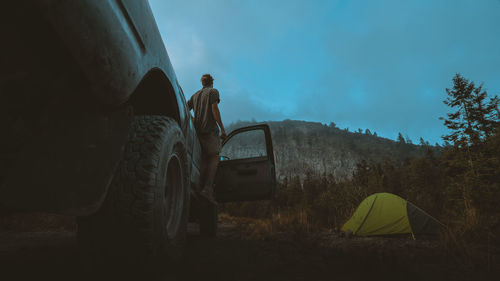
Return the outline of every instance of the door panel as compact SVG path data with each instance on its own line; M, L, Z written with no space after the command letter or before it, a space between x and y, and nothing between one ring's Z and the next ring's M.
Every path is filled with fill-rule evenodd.
M219 164L215 181L216 183L216 197L218 202L247 201L273 199L276 187L274 157L270 130L267 125L258 125L244 128L233 131L223 143L221 153L221 160Z

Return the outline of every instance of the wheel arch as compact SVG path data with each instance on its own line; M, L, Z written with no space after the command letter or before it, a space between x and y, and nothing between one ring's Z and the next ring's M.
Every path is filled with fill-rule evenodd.
M173 118L181 126L181 120L180 105L178 102L178 95L175 90L174 86L162 70L158 68L153 68L143 78L131 95L128 102L133 107L134 115L162 115Z

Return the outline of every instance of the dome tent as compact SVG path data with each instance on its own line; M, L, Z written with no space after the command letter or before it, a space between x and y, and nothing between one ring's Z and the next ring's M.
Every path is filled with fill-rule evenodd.
M341 230L345 232L350 232L355 235L362 236L398 234L412 234L414 238L415 235L428 234L437 234L443 226L440 222L416 206L402 198L396 195L388 193L375 193L364 199L358 207L352 216L343 226Z

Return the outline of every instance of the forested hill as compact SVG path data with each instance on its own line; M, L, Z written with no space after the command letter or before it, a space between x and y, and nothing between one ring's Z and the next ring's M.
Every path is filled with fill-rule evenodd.
M438 151L437 147L426 145L416 145L408 143L403 139L396 141L379 137L367 130L355 132L350 132L346 129L337 128L333 123L326 125L322 123L290 120L272 121L263 122L271 127L276 165L277 177L282 181L285 177L292 178L298 176L302 179L309 173L313 175L331 174L340 180L350 178L358 162L363 160L370 161L383 161L388 158L397 161L401 161L408 157L422 156L429 148ZM228 126L227 131L229 132L237 128L258 124L255 122L239 121ZM253 149L246 144L247 149Z

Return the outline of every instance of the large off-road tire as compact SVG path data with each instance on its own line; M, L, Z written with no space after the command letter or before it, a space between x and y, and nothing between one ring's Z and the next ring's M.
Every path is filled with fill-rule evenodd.
M82 248L98 259L123 260L136 264L150 264L165 256L175 258L180 255L186 238L187 221L189 213L189 182L186 150L184 137L178 125L173 119L162 116L140 116L135 117L132 130L122 159L118 167L103 205L96 214L78 219L78 240Z
M199 222L200 235L204 237L211 238L216 237L217 232L218 214L217 205L209 202L205 202L200 205Z

